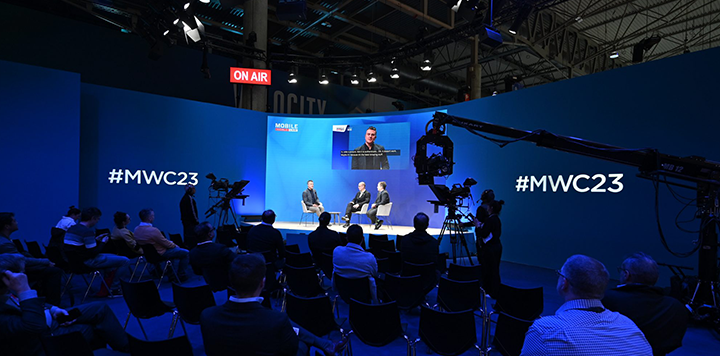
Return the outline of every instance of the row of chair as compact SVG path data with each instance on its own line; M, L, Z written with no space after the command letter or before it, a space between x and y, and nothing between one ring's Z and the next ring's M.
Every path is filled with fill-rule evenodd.
M391 225L390 215L392 208L393 203L391 201L390 203L383 205L378 206L377 211L377 216L387 219L387 224L392 230L392 223ZM305 223L305 227L309 223L314 221L315 212L310 211L304 201L301 200L301 204L302 210L301 218L299 224ZM359 211L352 212L352 216L358 216L357 223L361 225L361 217L366 215L370 207L370 203L364 203Z

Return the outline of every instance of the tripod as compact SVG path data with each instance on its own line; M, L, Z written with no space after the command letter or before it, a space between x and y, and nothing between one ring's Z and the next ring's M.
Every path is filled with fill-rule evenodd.
M438 245L441 242L446 233L450 238L452 247L451 250L453 263L457 264L457 257L462 255L462 249L463 247L468 258L470 265L473 265L472 260L464 233L462 228L463 224L460 220L460 215L458 215L457 208L453 206L448 206L448 213L443 223L438 241Z

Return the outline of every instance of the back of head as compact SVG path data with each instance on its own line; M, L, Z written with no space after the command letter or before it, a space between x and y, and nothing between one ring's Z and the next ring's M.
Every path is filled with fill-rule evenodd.
M428 228L429 224L429 218L425 213L419 212L421 213L416 214L413 220L414 228L417 230L425 231Z
M0 230L4 229L6 226L11 225L14 217L14 213L8 212L0 212Z
M79 209L74 206L70 206L68 211L66 215L65 216L69 217L79 215L77 214L81 214L81 210Z
M347 233L347 238L348 242L357 244L361 244L364 239L362 227L356 224L353 224L348 228Z
M483 191L481 195L481 201L485 203L487 203L491 202L495 200L495 195L493 190L492 189L488 189L484 191Z
M274 224L276 217L276 216L273 210L267 210L263 212L262 217L262 222L269 224Z
M632 254L624 260L620 268L627 270L629 273L628 279L623 282L627 283L638 283L652 286L656 283L659 277L659 272L657 263L652 257L642 252L638 252Z
M250 296L257 290L265 277L266 271L266 266L264 257L260 254L246 254L244 255L238 255L233 261L231 265L229 274L231 287L236 291L238 296Z
M194 230L195 233L197 238L201 241L207 241L211 240L211 232L214 231L214 228L210 222L206 221L204 221L196 226Z
M148 208L144 208L146 209L142 209L139 213L139 217L142 222L148 222L148 220L153 212L153 210Z
M575 296L584 299L602 299L606 287L609 281L609 273L603 264L599 261L593 258L583 255L572 255L565 263L562 268L562 272L570 284L570 289Z
M494 214L498 214L501 212L502 208L505 203L504 200L498 200L500 201L494 200L493 200L489 205L492 210Z
M20 273L24 272L25 268L25 259L23 255L17 254L0 254L0 277L4 274L5 271L10 271L16 273ZM4 291L6 288L6 286L2 280L2 278L0 278L0 291Z
M319 216L318 220L320 225L323 226L328 226L330 222L331 218L331 216L328 212L324 212Z
M102 215L101 210L95 207L89 207L82 210L80 221L85 222L92 220L92 219L98 217L98 218Z
M113 216L113 220L115 224L118 228L122 228L127 218L128 213L117 211Z

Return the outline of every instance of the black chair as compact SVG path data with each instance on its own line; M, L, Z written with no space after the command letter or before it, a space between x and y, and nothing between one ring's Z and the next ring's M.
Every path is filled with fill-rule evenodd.
M70 333L58 335L46 336L41 337L41 342L46 356L94 356L93 351L86 339L83 336L81 332L76 331Z
M501 284L497 298L493 309L498 312L503 312L513 317L525 320L533 320L539 317L543 313L544 306L543 287L525 289L513 287Z
M174 310L174 304L161 300L158 290L153 281L149 280L140 282L128 282L121 280L123 293L123 297L129 309L129 312L124 325L124 329L126 328L131 316L135 316L146 340L148 338L140 319L148 319L169 313L173 314L172 322L169 330L169 334L168 338L172 337L178 317L178 312Z
M339 330L338 322L334 317L333 312L336 307L334 302L331 302L330 297L326 294L307 298L296 295L292 293L286 293L283 305L287 314L290 319L316 336L324 336L335 330Z
M390 264L389 269L389 273L396 274L400 274L402 269L402 259L401 252L397 251L393 252L387 252L386 250L386 256L389 260Z
M509 316L503 312L499 312L494 334L493 343L495 349L505 356L519 356L523 346L526 334L533 321L529 320L522 320Z
M216 305L214 297L209 285L202 285L190 287L172 283L173 296L173 300L180 318L181 324L186 335L188 335L183 322L195 325L200 325L200 316L203 310Z
M333 279L339 295L347 304L350 304L350 300L354 299L363 303L372 303L372 296L369 281L369 277L365 277L357 279L350 279L333 274Z
M18 239L13 239L12 241L18 251L22 253L23 252L27 252L24 246L20 240Z
M416 307L422 303L425 299L426 294L423 289L421 276L398 276L391 274L386 274L384 282L384 290L393 301L397 302L398 308L408 310Z
M401 251L402 247L402 240L405 235L396 235L395 239L395 243L396 249L397 251Z
M277 275L276 277L277 269L274 263L266 263L266 277L264 290L269 294L275 293L277 292L281 293L283 289L282 290L282 286L278 280Z
M378 268L378 273L385 273L385 274L389 273L390 267L390 263L389 258L384 258L376 257L376 260Z
M84 295L81 302L83 304L89 293L96 278L100 277L100 280L112 297L112 291L105 281L100 270L88 267L84 263L82 254L74 253L68 253L66 254L62 247L51 246L47 246L46 251L48 257L52 256L51 262L55 263L60 268L64 270L67 275L66 282L61 293L61 297L67 292L72 285L72 280L75 275L80 275L87 285ZM87 274L93 274L89 283L85 276ZM73 303L74 305L74 297L71 297Z
M405 261L403 263L401 274L403 276L408 276L421 275L423 282L423 288L426 293L428 293L434 288L437 283L436 264L431 262L424 264L416 264Z
M52 228L51 229L51 235L50 240L48 244L48 246L53 246L62 247L62 246L64 242L64 237L66 233L66 231L62 229L54 227Z
M28 253L29 253L35 258L45 258L45 256L41 249L40 244L36 241L26 241L27 249Z
M370 249L373 250L392 252L396 251L395 242L394 240L384 240L386 241L378 240L369 240L372 242L371 245Z
M473 312L469 310L461 312L443 312L434 310L421 304L421 313L419 325L419 335L421 340L434 352L441 355L457 355L461 354L474 346L478 350L477 342L475 321Z
M216 233L216 243L223 244L228 247L233 247L237 245L236 242L240 237L240 233L237 229L235 225L224 225L217 228Z
M186 334L182 336L165 340L155 341L149 341L138 339L127 333L129 341L130 355L133 356L155 356L162 355L185 356L193 356L193 349Z
M437 297L437 302L445 311L456 312L467 310L475 310L480 308L482 298L480 284L478 280L466 281L456 281L441 275L439 282Z
M154 246L150 244L146 244L144 245L139 245L143 250L143 254L145 262L146 262L142 271L139 278L142 278L147 267L148 263L153 264L157 270L162 270L157 286L158 289L169 267L173 272L174 277L179 279L177 272L172 264L171 260L166 259L159 254ZM164 266L161 269L160 266Z
M186 249L188 249L187 248L183 240L183 238L181 234L169 234L170 240L174 243L181 248Z
M221 291L227 289L229 282L229 270L222 268L202 268L202 274L205 281L209 286L213 292Z
M350 303L349 318L350 324L352 328L351 334L355 334L361 342L367 345L378 347L384 346L401 336L407 341L407 355L411 355L411 342L409 338L406 334L403 325L401 324L399 311L396 302L392 302L380 304L368 304L352 299ZM349 350L353 349L349 344Z
M452 280L459 281L467 281L476 280L481 281L481 265L471 265L473 266L459 265L454 263L450 263L448 270L447 277Z
M314 266L314 262L312 256L310 252L302 253L297 253L291 252L286 250L285 260L285 264L290 266L297 267L310 267Z
M286 245L285 248L286 252L290 252L298 254L301 254L299 246L296 244L292 244L290 245Z
M125 240L120 239L116 240L109 240L115 246L115 250L117 255L126 257L129 259L137 259L130 278L129 281L133 280L140 263L142 262L146 263L145 259L140 253L136 252L126 244Z
M333 262L333 258L332 253L322 252L319 256L315 256L315 260L318 266L323 273L328 279L332 278L334 267Z
M291 292L298 296L305 297L313 297L324 293L325 291L320 285L320 280L313 266L307 267L295 267L288 264L283 268L283 272L286 277L287 286Z

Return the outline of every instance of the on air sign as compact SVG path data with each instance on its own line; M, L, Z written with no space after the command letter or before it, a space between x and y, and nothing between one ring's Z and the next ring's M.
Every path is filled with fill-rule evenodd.
M233 83L249 84L266 85L271 85L271 70L254 69L248 68L230 67L230 82Z

